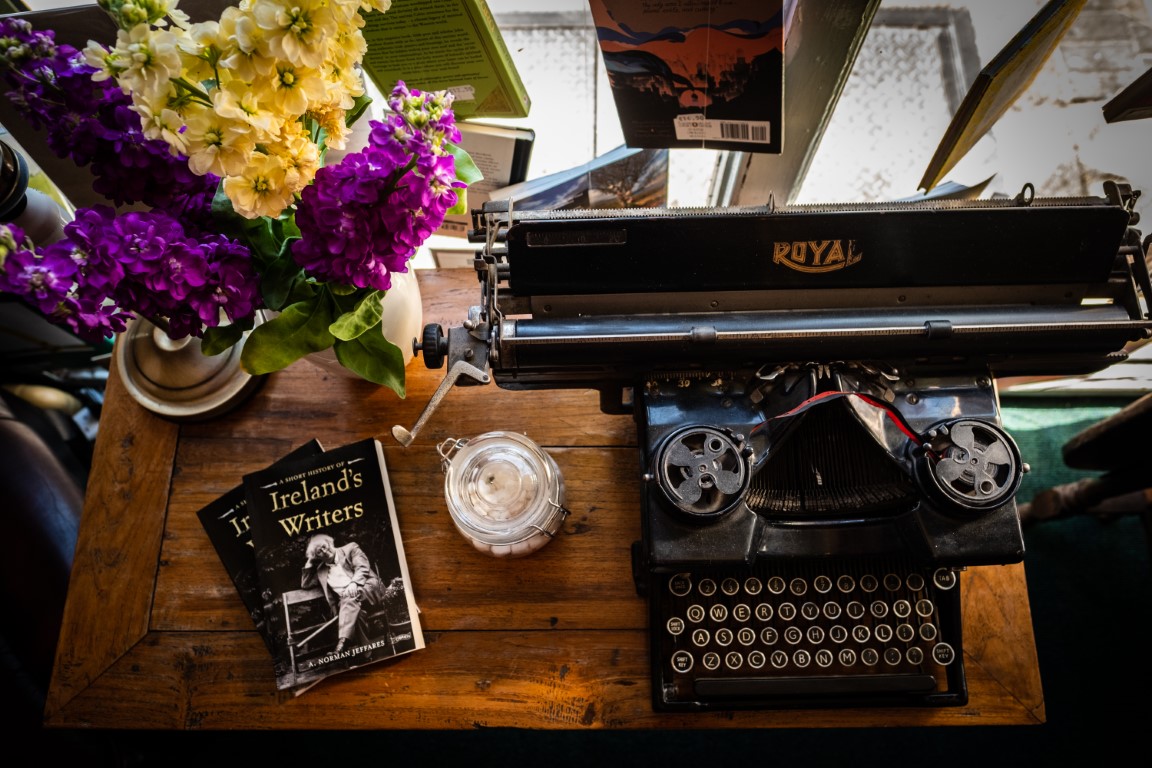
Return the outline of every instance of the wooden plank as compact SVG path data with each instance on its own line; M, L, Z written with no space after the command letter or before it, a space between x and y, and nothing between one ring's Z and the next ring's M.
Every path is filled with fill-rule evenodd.
M542 631L509 632L463 631L429 633L427 647L420 652L331 677L296 697L276 691L267 653L255 632L156 633L110 667L100 685L88 689L70 705L66 724L77 727L106 727L112 710L120 722L143 728L211 730L218 729L467 729L489 727L548 729L759 728L941 726L1035 723L1033 715L975 664L968 681L975 705L961 708L876 708L678 713L655 713L651 707L646 632L642 630Z
M95 683L104 669L131 648L146 633L179 427L157 417L137 405L124 391L114 365L107 387L64 614L51 687L46 702L46 716L50 721L74 696Z
M414 587L426 629L469 629L613 628L645 626L645 603L634 590L630 561L630 543L640 537L639 479L634 449L551 449L566 480L569 515L555 540L531 557L505 561L480 554L454 529L446 506L439 456L432 450L396 447L385 450ZM250 622L196 517L196 511L213 498L197 488L215 488L221 465L241 468L257 463L239 456L243 447L215 441L197 447L182 444L180 472L173 484L174 492L157 580L153 627L159 630L247 629Z

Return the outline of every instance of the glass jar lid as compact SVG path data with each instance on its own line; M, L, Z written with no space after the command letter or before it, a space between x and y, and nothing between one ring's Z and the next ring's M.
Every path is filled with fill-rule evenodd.
M468 440L448 440L438 448L445 461L445 493L449 510L458 529L476 542L492 545L511 545L521 543L541 534L552 537L566 513L563 507L563 481L554 460L535 443L523 435L509 432L490 432Z

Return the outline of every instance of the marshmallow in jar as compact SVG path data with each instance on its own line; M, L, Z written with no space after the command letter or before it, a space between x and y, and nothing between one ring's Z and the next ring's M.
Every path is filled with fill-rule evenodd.
M551 540L567 515L564 504L564 482L558 467L550 455L525 436L513 432L488 432L471 439L449 439L437 447L444 460L446 501L455 527L479 551L495 557L519 557L535 552Z

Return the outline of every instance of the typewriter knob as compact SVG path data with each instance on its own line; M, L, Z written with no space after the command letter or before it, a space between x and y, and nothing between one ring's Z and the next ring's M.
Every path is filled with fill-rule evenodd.
M996 508L1008 502L1017 491L1026 470L1014 441L1006 432L989 422L977 419L959 419L935 426L928 434L935 434L931 451L923 453L918 462L918 476L928 492L962 511L976 512Z
M421 352L425 366L430 369L439 369L444 365L448 348L448 342L444 334L442 326L435 324L424 325L421 341L412 343L414 353Z
M743 438L728 431L706 426L689 426L673 433L664 440L656 454L654 479L670 502L679 510L697 519L709 519L721 516L737 504L742 498L750 480L747 453L743 445Z

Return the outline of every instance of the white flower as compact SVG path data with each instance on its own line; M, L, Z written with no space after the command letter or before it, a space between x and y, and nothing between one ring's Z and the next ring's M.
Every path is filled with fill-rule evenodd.
M92 75L92 79L97 82L115 78L123 67L115 51L110 51L98 42L90 40L83 52L86 63L99 70Z
M140 115L143 133L147 138L164 140L171 147L174 153L185 153L186 149L185 141L182 132L184 123L178 112L168 106L168 100L166 96L160 99L152 101L135 98L131 109Z
M120 30L112 54L114 62L121 67L116 77L123 92L152 101L169 91L169 79L181 77L182 64L176 35L169 31L152 29L146 24L139 24L128 31Z

